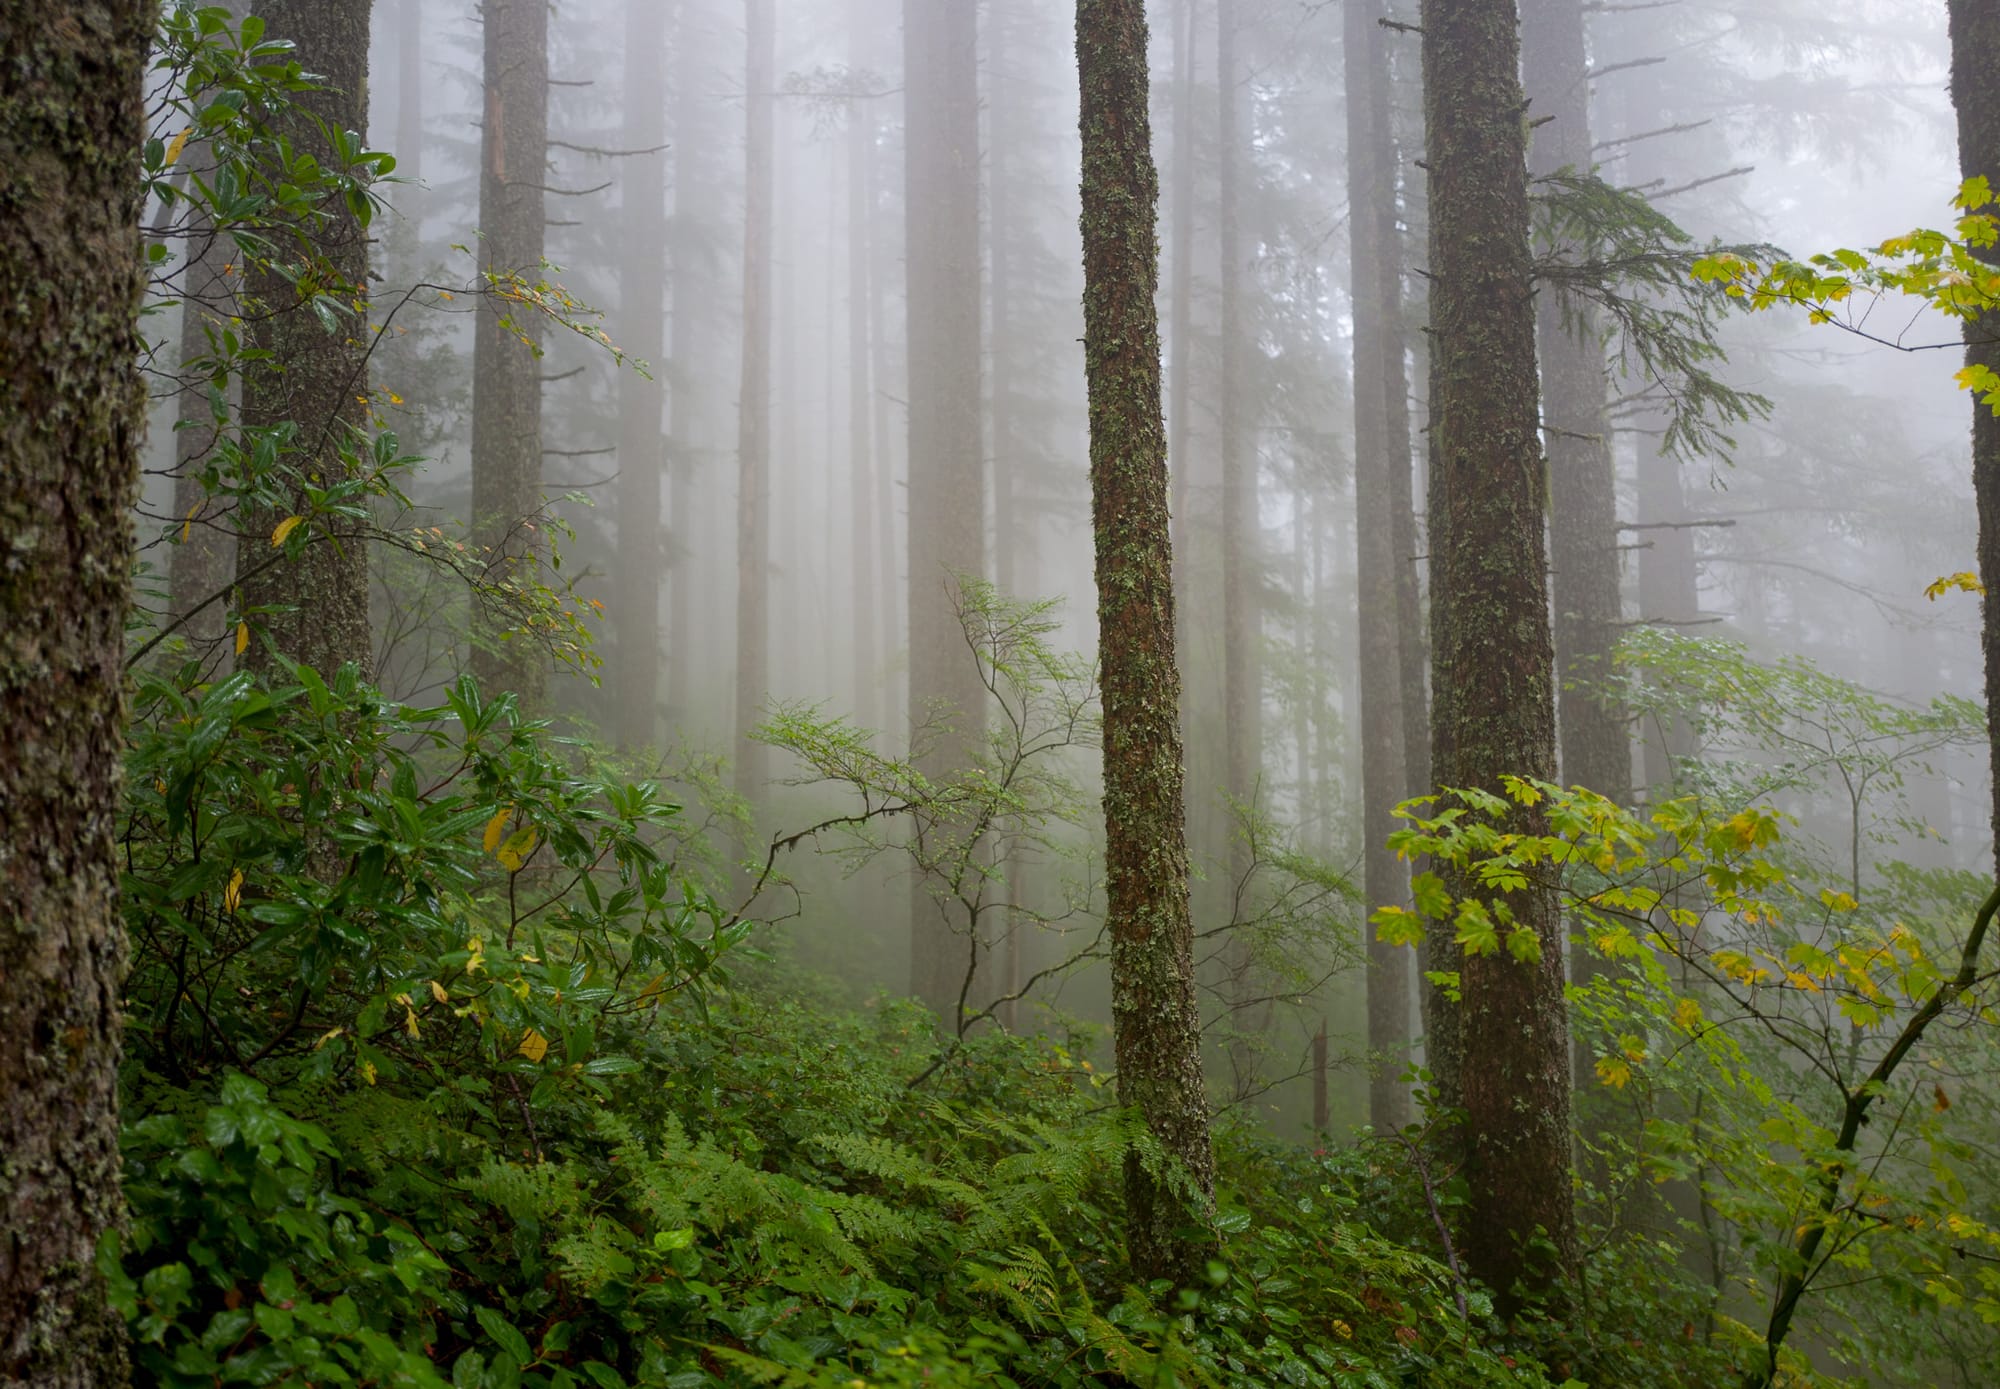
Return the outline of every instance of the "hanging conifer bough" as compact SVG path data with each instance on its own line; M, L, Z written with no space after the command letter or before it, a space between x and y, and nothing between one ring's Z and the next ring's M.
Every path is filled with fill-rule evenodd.
M1430 255L1433 420L1430 495L1435 784L1498 791L1502 776L1555 777L1554 689L1544 522L1547 491L1539 430L1535 319L1518 21L1514 0L1425 0L1422 45L1431 205ZM1522 1293L1551 1293L1576 1256L1576 1231L1570 1160L1572 1099L1559 912L1552 894L1533 885L1497 896L1488 909L1512 917L1507 949L1462 949L1454 922L1433 936L1431 969L1458 976L1457 1001L1438 999L1431 1009L1430 1061L1442 1105L1464 1112L1462 1152L1469 1192L1460 1220L1467 1269L1492 1287L1503 1315L1520 1309ZM1508 828L1543 833L1541 810L1521 804Z
M1187 1281L1199 1268L1214 1177L1200 1048L1201 1022L1194 988L1167 483L1157 307L1157 171L1151 155L1144 0L1078 0L1077 33L1081 102L1085 349L1089 401L1091 478L1102 667L1105 853L1119 1100L1140 1114L1167 1163L1137 1151L1127 1159L1128 1251L1137 1276Z

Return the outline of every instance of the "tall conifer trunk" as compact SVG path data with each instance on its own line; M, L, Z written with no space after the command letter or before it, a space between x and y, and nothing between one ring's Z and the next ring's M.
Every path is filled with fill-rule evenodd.
M481 269L488 274L519 275L538 283L545 248L548 108L548 7L545 0L484 0L484 72L479 220ZM472 437L472 519L474 539L487 551L494 577L534 584L545 547L539 537L542 501L541 362L519 338L534 328L519 305L489 294L479 308L475 332ZM550 661L538 643L522 633L502 642L494 618L486 616L473 651L472 668L490 696L513 690L528 713L541 711Z
M343 444L365 453L367 349L367 231L342 198L327 199L310 239L310 254L319 262L298 278L329 287L343 310L331 330L301 302L294 278L252 256L244 292L258 310L251 332L252 346L270 355L244 374L242 416L245 427L271 427L290 422L298 428L291 461L309 479L332 479L344 472ZM305 510L302 484L286 508L245 508L239 511L237 573L240 605L272 609L252 620L279 653L329 674L347 661L368 672L372 664L366 544L358 526L334 522L332 537L316 537L296 559L274 563L269 538L286 516ZM338 160L326 131L367 131L367 70L372 0L260 0L255 9L270 38L289 40L306 71L319 75L321 86L294 96L295 109L278 118L279 133L298 151L334 168ZM270 659L265 642L253 641L242 658L251 669L265 669Z
M908 356L909 360L908 695L914 761L925 777L942 784L966 765L983 726L985 691L966 645L956 609L954 573L981 576L986 572L981 370L980 174L976 0L904 0ZM957 1002L966 982L969 927L920 875L912 892L912 989L955 1029ZM920 826L918 832L938 836L937 857L954 857L942 842L964 831L948 817Z
M0 379L0 525L9 558L0 567L0 1148L0 1383L47 1389L115 1389L127 1381L126 1326L107 1302L94 1262L99 1237L121 1219L117 1076L125 936L118 909L117 821L124 740L124 623L130 603L132 528L146 402L136 369L143 258L138 222L139 154L146 132L142 90L155 7L140 0L10 4L0 30Z
M1406 426L1401 440L1392 437L1390 390L1404 390L1401 366L1400 302L1400 293L1385 294L1395 215L1394 167L1379 163L1382 143L1374 124L1388 117L1381 0L1346 0L1344 39L1349 180L1351 277L1354 323L1353 366L1363 821L1363 873L1369 908L1404 904L1408 896L1407 870L1387 842L1396 825L1392 811L1408 793L1400 677L1400 617L1397 586L1408 559L1397 552L1395 470L1405 474L1403 506L1407 509L1409 458ZM1374 1066L1369 1089L1369 1120L1379 1132L1398 1130L1410 1117L1397 1059L1410 1045L1409 952L1377 940L1371 928L1367 949L1367 1040Z
M1961 171L1964 178L1983 177L2000 189L2000 10L1986 0L1949 0L1949 22L1952 47L1952 94L1957 114ZM1972 446L1974 487L1979 521L1978 559L1986 594L1982 601L1982 639L1989 738L1994 766L2000 769L2000 416L1983 403L1975 403ZM2000 371L2000 312L1969 319L1965 327L1968 365ZM2000 770L1992 776L1996 859L2000 857ZM2000 252L1987 247L1981 258L2000 265Z
M1213 1173L1193 976L1166 463L1157 311L1156 172L1151 154L1144 0L1079 0L1076 17L1081 103L1085 337L1104 725L1107 906L1119 1099L1141 1115L1167 1155L1180 1164L1204 1200L1213 1193ZM1208 1214L1152 1174L1135 1153L1127 1159L1127 1245L1135 1276L1190 1282L1200 1269L1204 1243L1190 1234Z
M735 713L736 789L741 796L755 797L767 790L765 748L748 736L760 721L769 686L770 442L772 247L775 176L776 33L774 0L746 0L746 117L742 343L738 428L737 577Z
M856 715L863 726L879 730L883 725L881 632L880 531L887 529L887 518L877 516L876 481L877 459L873 420L874 395L871 290L873 236L871 182L877 127L873 98L855 92L848 101L846 138L848 287L848 440L853 553L850 578L854 623L854 677L857 696ZM865 51L870 14L863 0L856 0L848 6L849 85L858 85L869 70Z
M1431 216L1430 256L1434 410L1431 518L1434 773L1440 785L1499 791L1505 774L1550 780L1555 771L1553 664L1544 537L1546 484L1539 430L1523 101L1515 0L1425 0L1421 17ZM1560 922L1552 892L1528 890L1509 897L1514 916L1539 939L1539 960L1521 964L1506 950L1474 956L1457 949L1448 925L1433 938L1431 967L1460 974L1455 1054L1432 1056L1442 1102L1466 1114L1463 1143L1468 1196L1460 1221L1467 1268L1493 1288L1504 1315L1521 1306L1517 1290L1551 1292L1577 1253L1570 1157L1571 1084ZM1525 806L1513 812L1521 832L1543 833L1545 817ZM1536 1258L1530 1244L1540 1230L1554 1246L1554 1259Z
M624 144L632 153L622 212L624 265L620 295L625 350L650 366L652 380L630 369L620 372L617 510L617 605L613 612L618 639L617 716L620 742L629 749L646 746L656 738L660 689L661 643L663 421L665 250L664 101L657 76L665 57L665 11L660 3L630 3L626 15L624 91Z

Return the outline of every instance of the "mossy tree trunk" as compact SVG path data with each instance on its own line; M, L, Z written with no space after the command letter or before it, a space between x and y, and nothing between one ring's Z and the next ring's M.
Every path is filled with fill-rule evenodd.
M665 105L658 74L665 61L665 5L656 3L629 5L626 15L623 120L628 176L622 191L623 269L620 299L624 350L649 366L650 378L630 368L619 372L619 425L616 533L617 724L620 744L634 750L654 743L659 726L661 656L660 619L663 576L664 364L666 209Z
M343 199L335 196L322 205L309 242L313 265L280 267L252 258L244 287L253 307L251 344L270 355L245 371L241 417L248 428L296 425L293 463L307 478L330 482L344 473L343 449L366 454L368 232ZM301 486L286 509L245 508L238 514L237 591L242 609L269 609L249 620L265 640L252 640L242 659L250 669L268 669L271 650L328 674L351 661L368 673L372 664L366 540L360 523L335 521L294 559L275 562L270 537L286 516L306 510ZM292 42L298 62L321 79L318 88L295 96L296 108L279 118L278 130L298 150L332 169L339 161L327 131L366 132L368 124L367 71L372 0L261 0L255 7L269 37ZM341 304L331 329L301 299L293 278L319 286Z
M1205 1245L1182 1232L1203 1227L1214 1188L1193 973L1166 465L1158 328L1157 179L1150 143L1144 0L1078 0L1077 32L1081 103L1085 340L1102 688L1108 914L1119 1099L1139 1113L1178 1172L1153 1172L1136 1153L1127 1161L1128 1247L1135 1276L1187 1282L1198 1272Z
M1426 0L1422 12L1430 212L1431 333L1434 401L1431 531L1434 775L1440 785L1498 791L1505 774L1550 779L1555 773L1553 656L1549 622L1544 516L1547 491L1539 427L1524 119L1515 0ZM1507 951L1473 957L1456 948L1449 925L1432 941L1432 967L1461 975L1454 1054L1435 1067L1444 1103L1462 1110L1467 1201L1460 1219L1468 1269L1492 1287L1506 1315L1522 1305L1516 1291L1552 1292L1577 1250L1570 1161L1571 1072L1563 987L1563 938L1553 893L1525 890L1508 901L1514 914L1540 941L1538 962L1521 964ZM1522 807L1516 829L1542 833L1543 816ZM1554 1245L1554 1258L1536 1258L1529 1246L1540 1231Z
M1380 0L1347 0L1344 37L1350 219L1350 254L1354 331L1353 364L1357 563L1362 738L1363 874L1369 908L1407 904L1408 870L1386 842L1395 827L1394 808L1408 793L1400 677L1399 571L1409 566L1396 549L1394 471L1410 468L1406 415L1401 439L1392 437L1390 390L1403 391L1401 297L1386 261L1395 254L1395 167L1381 164L1377 122L1387 120L1387 80ZM1398 1073L1410 1043L1410 962L1407 950L1380 942L1371 928L1367 946L1367 1040L1374 1066L1369 1089L1369 1119L1379 1132L1397 1130L1410 1120L1408 1097ZM1408 508L1407 479L1401 504Z
M154 7L145 0L9 0L0 23L0 397L0 753L0 1231L0 1384L47 1389L111 1389L128 1381L124 1324L107 1303L93 1261L100 1235L120 1220L117 1078L125 939L117 904L116 826L124 716L122 659L133 555L131 524L146 406L136 367L143 260L138 222L139 153L145 134L142 84Z
M1949 23L1952 51L1951 89L1958 120L1961 171L1965 178L1984 177L2000 189L2000 10L1987 0L1950 0ZM2000 417L1984 404L1974 404L1973 473L1979 525L1978 554L1980 575L1987 591L1983 600L1982 639L1989 738L1995 766L2000 768ZM1967 364L2000 371L2000 313L1990 313L1966 322ZM1992 777L1996 857L2000 859L2000 773ZM1981 258L2000 264L2000 251L1987 248Z
M475 327L472 438L472 534L486 555L491 579L528 585L540 582L542 486L542 364L526 341L535 329L529 310L501 294L483 296ZM541 281L546 232L548 97L548 6L545 0L483 0L483 89L479 221L481 270L489 276L519 275L532 284ZM471 668L490 697L512 690L526 713L539 713L544 703L550 657L542 645L525 633L501 640L508 619L482 608L472 652Z
M986 572L984 446L981 413L982 290L976 0L905 0L904 15L908 357L908 707L915 765L934 785L949 781L968 763L983 728L986 694L957 617L955 573L982 576ZM953 1031L967 975L970 927L936 885L918 875L912 890L912 992L936 1009ZM945 841L963 829L948 817L923 823L919 831L938 838L925 854L941 862L959 857Z

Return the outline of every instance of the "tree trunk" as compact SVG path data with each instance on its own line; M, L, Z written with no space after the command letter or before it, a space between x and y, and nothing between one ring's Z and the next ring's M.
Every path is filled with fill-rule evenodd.
M548 109L548 7L544 0L484 0L484 81L479 220L482 272L540 282L545 243ZM472 436L472 518L474 539L485 550L492 577L526 586L542 583L541 362L520 338L534 330L526 310L490 293L482 299L475 330ZM512 690L526 713L542 712L550 658L531 634L516 632L503 641L504 622L483 614L471 666L489 696Z
M1353 366L1364 880L1368 909L1407 904L1408 870L1387 842L1396 825L1392 811L1409 792L1402 724L1398 579L1408 560L1396 551L1394 472L1410 470L1406 431L1400 443L1390 433L1392 377L1401 390L1402 336L1387 324L1401 313L1400 293L1386 295L1384 230L1394 233L1395 169L1377 164L1381 142L1373 125L1387 116L1386 73L1381 0L1347 0L1344 39L1349 177L1351 278L1354 321ZM1408 951L1380 941L1370 927L1367 948L1367 1037L1372 1066L1369 1096L1370 1123L1380 1132L1395 1131L1410 1120L1407 1093L1397 1074L1410 1043ZM1398 369L1392 373L1387 362L1393 351Z
M1226 793L1246 803L1255 799L1260 769L1261 613L1254 589L1260 580L1257 449L1245 418L1243 371L1245 328L1240 206L1243 196L1242 88L1246 79L1237 58L1238 28L1236 0L1217 0L1217 29L1220 255L1220 371L1219 427L1222 470L1222 561Z
M227 608L218 598L234 579L236 547L226 503L213 497L200 476L219 440L210 414L206 379L191 374L188 365L211 354L210 331L219 334L238 310L227 269L229 244L205 216L190 216L178 364L181 411L175 439L174 513L181 531L172 553L169 583L169 617L182 623L179 630L191 645L207 648L225 637ZM192 149L183 152L183 160L197 160L204 156Z
M1430 240L1434 414L1432 497L1433 764L1440 785L1498 791L1503 774L1549 779L1555 772L1553 679L1544 530L1546 487L1539 431L1523 107L1515 0L1426 0L1422 12L1431 227ZM1508 899L1515 917L1540 940L1539 962L1522 965L1508 952L1467 956L1454 945L1449 924L1432 941L1432 967L1460 973L1456 1056L1435 1067L1442 1101L1465 1112L1463 1250L1469 1269L1493 1288L1504 1316L1519 1310L1519 1291L1552 1292L1577 1252L1569 1156L1571 1092L1560 922L1552 892L1523 891ZM1520 807L1511 822L1522 833L1544 832L1544 816ZM1539 1229L1554 1244L1555 1259L1536 1258L1528 1245ZM1480 889L1461 881L1455 895Z
M1104 720L1107 924L1111 938L1114 1036L1120 1102L1138 1111L1167 1155L1183 1167L1205 1202L1213 1193L1213 1173L1193 976L1166 466L1157 310L1156 175L1150 147L1146 27L1142 0L1078 0L1077 21L1081 103L1085 332ZM1135 1277L1193 1281L1206 1245L1184 1233L1207 1218L1133 1155L1127 1161L1128 1248Z
M396 211L410 224L412 243L419 248L423 245L422 224L426 190L421 187L424 167L424 133L423 128L425 65L429 53L423 24L425 0L400 0L401 24L397 39L397 113L395 154L398 176L408 181L401 190Z
M1949 23L1952 46L1951 88L1958 121L1961 172L1965 178L1984 177L2000 188L2000 10L1985 0L1949 0ZM1982 602L1982 639L1989 738L1995 767L2000 767L2000 417L1989 406L1974 402L1973 475L1979 522L1978 559L1986 594ZM1966 321L1967 365L2000 370L2000 314L1990 313ZM2000 859L2000 771L1992 776L1996 857ZM1980 258L2000 264L2000 252L1986 247Z
M342 445L365 453L367 348L367 231L343 199L327 202L311 237L312 275L348 310L331 332L301 303L293 281L253 256L244 293L262 312L252 323L251 344L270 356L245 371L242 422L251 429L293 422L298 431L290 461L307 477L331 479L343 472ZM286 516L305 509L303 491L297 489L289 511L246 507L239 511L237 577L242 609L271 608L250 619L276 651L330 676L344 662L356 662L367 675L372 659L366 547L360 528L351 522L332 522L330 535L316 535L295 560L274 562L269 538ZM278 133L331 169L339 160L321 125L344 133L367 131L367 58L373 0L261 0L254 11L265 20L267 37L292 41L298 60L324 84L294 97L296 113L279 118ZM271 656L264 641L253 640L242 658L251 670L268 670Z
M747 798L762 795L767 779L765 748L748 736L761 720L769 687L768 584L770 561L770 389L773 202L775 194L775 136L776 41L774 0L746 0L746 158L742 326L743 336L739 402L735 720L736 790Z
M850 565L854 616L854 672L857 721L871 729L883 728L880 571L878 525L886 527L886 519L877 517L875 437L873 431L873 381L870 303L873 241L871 179L877 128L873 98L854 93L847 106L848 333L848 418L853 558ZM871 19L867 5L858 0L849 9L849 82L858 85L868 70L863 50Z
M624 146L633 152L622 207L624 267L621 286L624 348L655 374L651 380L628 367L619 371L619 435L616 533L617 715L620 743L630 750L645 747L657 738L661 653L663 415L665 254L665 204L664 105L658 77L665 55L665 12L659 3L630 3L626 15L624 91Z
M949 781L968 763L983 726L985 693L957 617L955 574L982 576L986 572L981 384L980 196L976 0L904 0L909 442L908 689L913 756L918 770L935 785ZM912 989L953 1026L966 971L969 923L958 921L921 874L912 886ZM947 822L924 831L946 837L960 832Z
M1172 21L1175 79L1173 91L1171 266L1169 309L1172 350L1167 395L1172 519L1177 523L1176 564L1176 601L1184 600L1186 531L1191 474L1189 431L1194 334L1193 321L1195 162L1194 156L1195 98L1200 0L1178 0Z
M669 469L666 678L666 718L678 730L690 721L706 690L697 684L696 674L721 663L709 640L714 623L704 619L697 585L708 581L709 566L696 563L694 546L705 528L702 516L712 494L714 434L708 411L710 398L717 395L710 373L714 336L720 329L714 295L718 278L702 217L714 199L712 151L720 143L711 126L715 76L706 11L698 0L680 0L675 28L673 212L669 226L672 310L672 361L676 386L670 393L671 426Z
M107 1302L93 1262L100 1235L120 1221L117 1080L125 938L117 903L116 827L124 720L124 648L145 400L136 365L143 259L138 221L139 152L146 133L142 91L154 6L139 0L9 5L0 27L0 166L7 170L0 226L0 507L9 560L0 567L0 960L0 1153L6 1156L0 1215L0 1384L47 1389L111 1389L128 1381L125 1327Z

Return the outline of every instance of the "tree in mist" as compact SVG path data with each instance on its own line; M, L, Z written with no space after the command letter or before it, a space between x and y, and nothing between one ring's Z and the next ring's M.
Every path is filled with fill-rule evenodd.
M1949 22L1952 51L1951 90L1957 117L1961 173L1967 179L1982 177L2000 188L2000 9L1979 0L1949 0ZM1986 591L1982 603L1982 640L1987 717L1994 763L2000 767L2000 414L1976 400L1972 438L1973 481L1979 519L1978 568ZM1967 366L2000 371L2000 314L1990 312L1966 320ZM2000 771L1991 778L1996 855L2000 858ZM2000 265L2000 249L1983 248L1982 258Z
M1157 310L1156 175L1150 144L1146 26L1142 0L1079 0L1076 17L1081 107L1086 359L1104 721L1107 924L1112 943L1113 1024L1120 1100L1140 1113L1177 1171L1154 1172L1136 1152L1127 1158L1127 1244L1137 1277L1188 1280L1197 1270L1203 1247L1185 1232L1201 1226L1214 1184L1192 959L1166 462Z
M1376 0L1349 0L1344 14L1353 319L1357 574L1359 596L1363 873L1370 906L1402 904L1408 893L1407 870L1387 841L1395 826L1392 809L1411 792L1404 754L1400 651L1402 637L1396 587L1410 557L1397 549L1395 471L1406 477L1402 508L1408 510L1409 455L1396 223L1395 169L1386 162L1389 106L1383 6ZM1389 1059L1408 1048L1410 1039L1408 955L1371 932L1368 944L1367 1041L1376 1061L1369 1092L1369 1119L1379 1132L1397 1130L1410 1119L1406 1091Z
M1430 509L1433 677L1433 773L1439 786L1496 791L1507 774L1551 781L1554 768L1554 693L1543 530L1546 486L1539 434L1525 131L1514 0L1425 0L1422 43L1430 196L1431 329L1433 410ZM1467 1203L1461 1216L1466 1263L1510 1312L1520 1305L1515 1289L1550 1290L1576 1256L1576 1234L1570 1168L1571 1083L1560 921L1551 892L1531 887L1506 898L1518 923L1540 946L1533 959L1460 950L1450 926L1433 935L1431 968L1459 974L1459 1001L1433 1003L1429 1058L1442 1104L1463 1111ZM1555 1259L1537 1258L1529 1247L1539 1231L1553 1244ZM1523 833L1542 832L1536 811L1517 811Z
M523 585L535 583L534 569L545 547L539 539L542 507L542 367L530 339L531 326L507 286L540 281L545 242L548 123L548 7L545 0L483 0L483 75L479 199L480 268L491 286L481 299L475 328L472 427L472 532L500 581ZM492 617L482 617L475 635L471 669L489 691L514 691L525 710L539 711L546 690L548 656L527 633L504 634Z
M848 79L850 86L846 114L848 434L854 552L851 567L854 671L858 716L865 726L879 728L882 724L882 552L891 529L887 516L878 515L877 492L879 462L873 412L877 384L873 372L874 338L879 328L872 315L874 233L872 186L877 125L867 56L868 16L866 0L851 0L848 12Z
M127 1380L126 1326L107 1301L95 1264L99 1237L122 1220L117 1083L125 935L117 904L116 830L125 722L123 654L133 555L131 520L146 411L134 365L141 348L137 314L144 280L136 195L144 130L142 87L153 7L138 0L10 6L0 31L0 154L8 181L0 210L0 380L0 521L10 556L0 572L0 922L0 1140L8 1176L0 1186L0 1382L50 1389L113 1389Z
M913 763L939 785L966 763L985 716L985 691L967 651L953 592L955 574L983 575L986 565L981 370L977 7L973 0L904 0L906 287L909 376L908 681ZM958 924L928 884L918 880L912 892L912 992L942 1012L954 1006L962 991L964 967ZM944 819L928 832L952 834L952 822Z
M766 776L764 747L750 736L761 721L769 683L769 598L771 481L770 432L772 227L774 218L776 43L774 0L745 0L745 177L741 374L739 390L735 722L736 781L739 794L749 796L763 791Z
M372 656L368 601L367 549L360 522L337 520L293 559L280 559L273 548L277 526L309 508L305 488L324 485L347 468L343 457L366 427L368 235L363 216L338 192L314 211L306 264L281 266L252 255L244 292L253 309L251 342L266 357L245 373L242 388L242 422L250 429L296 428L290 462L300 475L287 510L246 506L239 512L237 566L239 601L244 610L269 609L253 618L279 653L328 673L351 661L368 671ZM292 42L298 62L321 79L277 118L277 131L299 156L310 156L328 170L346 164L334 142L340 135L367 131L369 35L373 0L263 0L254 8L271 38ZM301 301L307 291L339 303L331 324ZM242 658L254 670L269 666L265 643L252 642Z
M649 367L650 376L628 369L618 376L617 600L613 612L618 640L617 715L620 742L633 749L652 743L657 730L661 670L660 617L662 576L663 371L665 304L665 105L656 75L665 60L665 5L634 3L626 11L623 105L624 154L634 162L622 195L624 349Z
M1243 128L1246 76L1238 56L1240 35L1236 0L1216 0L1217 41L1219 200L1220 373L1218 423L1221 456L1224 792L1246 805L1256 800L1261 770L1261 613L1256 591L1261 579L1257 540L1260 530L1256 439L1246 418L1244 368L1246 346L1244 250L1241 223L1245 193L1243 171L1247 156Z

